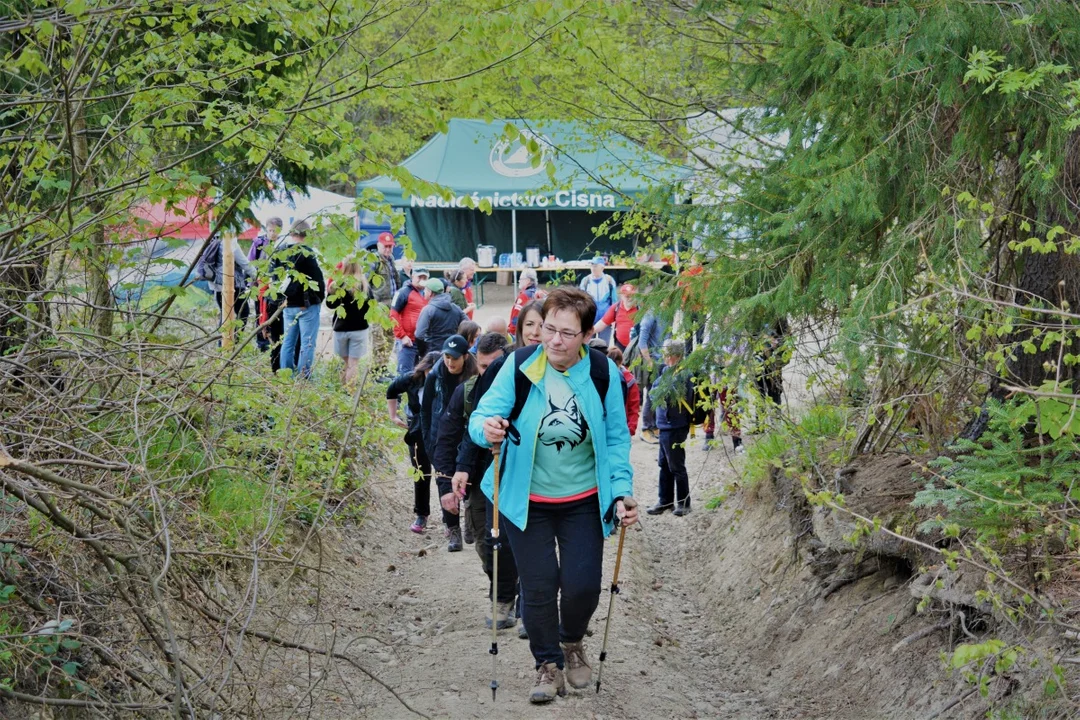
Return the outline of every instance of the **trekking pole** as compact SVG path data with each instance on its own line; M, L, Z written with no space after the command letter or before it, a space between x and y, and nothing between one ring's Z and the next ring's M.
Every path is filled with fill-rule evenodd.
M498 644L497 638L498 624L497 603L498 587L498 556L500 545L498 524L499 520L500 453L501 443L496 443L491 446L494 457L493 517L490 534L493 554L492 565L492 585L491 590L492 604L491 627L492 638L489 652L492 657L492 679L490 684L493 702L495 702L498 687L497 674L497 666Z
M609 606L605 626L602 648L599 657L599 662L596 685L596 693L600 692L601 681L603 666L606 656L606 650L615 595L619 594L618 580L624 544L626 526L620 523L620 533L614 573L610 591Z

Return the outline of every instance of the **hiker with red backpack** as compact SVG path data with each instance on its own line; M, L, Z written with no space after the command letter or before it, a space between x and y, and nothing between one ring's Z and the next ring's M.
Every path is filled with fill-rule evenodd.
M429 272L424 268L417 267L412 271L410 280L401 287L393 298L390 309L390 315L394 322L393 333L399 344L398 351L398 373L402 374L410 372L420 356L416 340L416 329L419 316L427 304L428 294L424 286L429 278ZM431 351L439 351L441 347L430 347Z
M566 683L579 690L589 686L592 674L582 640L599 600L604 539L620 522L625 526L637 521L636 501L632 497L632 469L629 458L630 445L618 369L600 352L586 348L596 317L596 302L580 289L561 287L550 292L542 307L542 345L518 350L507 360L469 418L469 433L474 443L500 452L499 519L517 561L524 617L537 674L529 702L544 703L566 693ZM494 501L495 466L486 473L480 489Z
M607 355L615 364L622 376L622 386L624 390L624 401L629 432L631 439L635 435L641 406L641 391L634 374L625 366L623 352L617 346L607 349Z

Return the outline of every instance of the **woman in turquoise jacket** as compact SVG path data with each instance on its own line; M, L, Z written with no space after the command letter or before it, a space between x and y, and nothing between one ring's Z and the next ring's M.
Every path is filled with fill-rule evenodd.
M591 336L596 307L591 297L577 288L555 288L543 303L542 344L521 363L520 370L529 381L529 393L512 427L508 419L515 406L515 363L509 358L469 418L469 432L474 442L484 447L502 443L499 503L500 517L518 565L522 597L522 615L538 675L529 701L543 703L565 693L565 682L578 689L589 687L591 674L582 640L599 600L604 537L613 531L618 521L627 526L637 521L636 501L632 497L632 470L629 459L630 446L619 372L610 360L606 360L609 380L603 401L592 378L586 344ZM480 489L492 499L494 484L493 467L486 472Z

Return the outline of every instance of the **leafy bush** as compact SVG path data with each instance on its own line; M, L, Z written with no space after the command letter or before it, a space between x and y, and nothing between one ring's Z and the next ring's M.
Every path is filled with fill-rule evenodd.
M742 470L742 483L749 488L768 478L772 470L783 468L792 473L807 473L826 463L834 466L844 464L848 458L848 448L854 433L853 414L850 408L823 403L809 408L801 418L793 422L777 423L769 431L747 444L746 461ZM715 507L723 501L721 497L710 501L710 506Z
M941 514L923 523L921 530L945 529L957 532L961 526L974 532L978 540L1005 549L1018 545L1029 547L1034 542L1044 543L1053 538L1075 549L1080 532L1075 506L1080 497L1076 479L1080 474L1080 454L1076 436L1070 429L1055 436L1034 434L1035 426L1044 424L1049 418L1039 410L1044 400L1026 400L1004 404L993 402L988 405L989 421L987 430L977 442L961 439L951 449L951 455L938 458L930 464L939 474L917 497L913 504L918 507L941 507Z

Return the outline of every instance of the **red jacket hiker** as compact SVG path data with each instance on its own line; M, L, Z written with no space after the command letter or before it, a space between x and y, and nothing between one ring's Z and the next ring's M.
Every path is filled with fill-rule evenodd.
M516 299L511 311L508 326L508 332L510 336L515 336L517 328L517 321L521 311L528 304L535 300L542 300L546 297L546 293L541 289L534 286L520 292Z
M407 337L412 341L416 341L415 332L418 318L423 309L428 303L421 289L414 287L411 281L403 286L395 296L392 302L390 314L395 323L393 332L395 337L399 339Z

